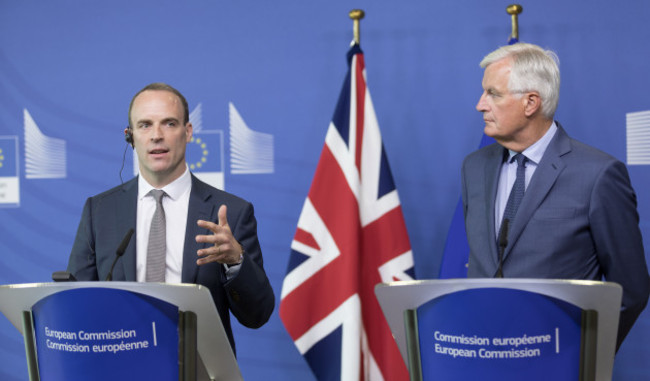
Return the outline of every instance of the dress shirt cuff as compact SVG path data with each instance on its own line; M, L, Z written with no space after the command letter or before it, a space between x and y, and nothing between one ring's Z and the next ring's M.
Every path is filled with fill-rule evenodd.
M240 255L240 258L239 263L230 265L226 264L223 264L225 271L226 276L226 280L229 280L233 278L238 274L240 269L243 262L243 251Z

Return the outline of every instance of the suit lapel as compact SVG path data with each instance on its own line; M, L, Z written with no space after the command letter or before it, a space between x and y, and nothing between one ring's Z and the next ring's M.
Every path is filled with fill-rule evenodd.
M499 174L503 159L503 149L499 144L494 144L492 150L485 163L485 183L486 199L487 201L485 205L486 208L485 215L487 219L488 233L487 242L489 242L490 252L495 264L498 264L498 251L496 239L495 214L495 202L496 198Z
M138 178L136 177L129 181L122 186L122 200L120 203L126 204L126 207L120 207L116 208L117 212L117 221L122 221L135 230L137 215L137 210ZM122 258L118 263L121 263L126 281L136 281L136 245L137 231L136 231L125 251ZM119 237L116 242L121 242L123 237Z
M556 122L558 129L555 136L549 144L530 182L513 223L510 228L509 239L508 246L504 255L504 259L509 255L523 231L535 212L550 190L560 174L566 166L561 156L571 151L569 137L557 121Z
M197 220L217 221L217 210L214 205L208 202L211 197L208 186L197 179L193 174L192 176L192 187L189 202L188 215L187 219L185 241L183 253L182 280L183 283L195 283L197 277L198 267L196 263L198 250L206 244L198 244L195 239L196 235L201 235L208 234L209 230L201 228L197 225Z

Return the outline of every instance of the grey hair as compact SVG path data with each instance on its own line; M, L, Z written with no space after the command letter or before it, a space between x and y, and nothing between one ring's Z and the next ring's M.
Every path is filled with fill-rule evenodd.
M543 49L536 45L525 43L517 43L512 45L503 46L485 56L480 63L480 68L485 68L489 65L506 58L512 59L512 66L507 89L512 93L523 93L536 90L542 100L541 111L545 117L552 120L558 105L560 82L559 60L555 52Z

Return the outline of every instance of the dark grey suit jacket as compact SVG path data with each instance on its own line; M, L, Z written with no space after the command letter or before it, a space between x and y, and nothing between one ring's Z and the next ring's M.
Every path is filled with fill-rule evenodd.
M503 259L503 273L505 277L564 279L606 280L619 283L624 289L618 341L619 345L647 303L650 292L650 284L636 207L636 196L632 188L625 165L611 156L570 138L558 123L558 129L532 177L516 216L509 226L508 242ZM494 277L498 267L498 250L495 229L494 207L500 170L504 157L504 148L496 143L472 153L465 159L462 169L462 193L466 228L470 249L468 277Z
M269 319L274 307L274 294L264 270L261 249L258 241L253 206L240 198L205 184L192 175L192 187L190 196L182 266L182 282L208 286L234 352L235 346L231 328L229 310L244 326L255 328L262 326ZM85 204L67 269L80 281L105 280L116 254L116 250L128 230L136 227L138 180L134 178L128 182L88 199ZM227 205L227 219L234 236L245 249L244 260L237 275L227 281L223 265L216 263L197 266L197 250L208 245L196 243L195 236L201 234L210 234L209 230L198 227L196 221L199 219L218 222L218 208L223 204ZM136 232L113 271L113 281L136 281Z

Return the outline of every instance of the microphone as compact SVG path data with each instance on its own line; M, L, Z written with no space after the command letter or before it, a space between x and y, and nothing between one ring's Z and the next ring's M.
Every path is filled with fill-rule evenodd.
M498 268L495 278L503 278L503 256L508 243L507 235L508 236L509 219L507 218L503 220L499 234L498 241Z
M132 227L126 234L118 247L116 251L116 256L110 268L110 270L105 280L106 281L111 281L112 279L112 274L117 261L124 253L127 247L134 232L135 231Z
M52 280L55 282L65 282L76 281L76 279L73 274L67 271L57 271L52 274Z

